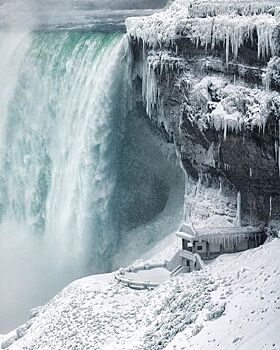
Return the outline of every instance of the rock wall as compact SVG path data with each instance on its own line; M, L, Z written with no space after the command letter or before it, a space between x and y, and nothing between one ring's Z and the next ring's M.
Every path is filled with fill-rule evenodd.
M237 193L241 192L242 204L242 224L268 224L273 220L277 220L280 207L280 93L280 60L279 55L280 31L279 2L232 1L176 0L164 12L147 17L127 20L127 27L132 69L133 90L138 102L144 105L146 113L158 131L171 143L175 143L186 177L185 214L187 219L198 225L227 225L236 223Z

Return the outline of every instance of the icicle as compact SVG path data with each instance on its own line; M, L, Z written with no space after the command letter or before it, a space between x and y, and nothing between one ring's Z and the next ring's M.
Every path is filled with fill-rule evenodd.
M276 162L278 162L278 158L279 154L278 155L279 147L278 140L275 140L274 146L275 154L275 158Z
M224 123L224 141L226 141L227 137L227 121L225 118Z
M224 163L224 168L226 171L230 170L230 166L226 163Z
M199 177L196 188L196 195L198 195L199 194L201 190L202 180L201 175L199 175Z
M252 168L250 168L250 178L252 178Z
M230 45L229 40L229 32L227 28L226 35L226 64L228 69L229 57L229 43Z
M272 216L272 198L270 195L270 205L269 216L269 220L271 220Z
M280 146L279 144L278 151L278 167L279 177L280 175Z
M265 73L263 75L263 85L266 91L266 92L270 92L271 88L271 73L270 69L267 69Z
M220 180L219 190L217 194L217 198L220 199L222 194L222 183Z
M237 197L237 208L236 221L236 225L237 227L241 227L241 194L242 193L238 192Z
M278 136L279 138L278 143L278 165L279 177L280 175L280 120L279 118L278 125Z

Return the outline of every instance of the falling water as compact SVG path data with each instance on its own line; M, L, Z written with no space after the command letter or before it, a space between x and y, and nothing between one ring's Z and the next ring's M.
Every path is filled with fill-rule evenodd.
M114 214L112 196L116 182L117 161L121 140L121 131L123 122L122 97L124 82L122 64L122 36L118 34L106 34L59 32L51 33L15 34L1 34L0 41L1 65L0 70L1 78L8 83L1 92L0 197L1 243L1 278L4 274L4 282L1 286L11 284L10 279L2 270L7 263L4 252L8 239L14 239L15 234L26 235L15 242L23 242L16 250L25 250L31 238L32 244L24 259L34 260L32 254L38 254L35 242L41 239L39 251L47 256L48 265L53 265L53 284L58 277L54 274L60 270L62 275L71 269L71 277L82 275L90 253L92 269L96 271L108 270L106 258L112 250L112 236L118 234L113 228ZM8 253L14 256L14 265L21 253L12 250ZM105 257L101 267L99 256Z
M10 330L17 323L25 320L29 308L45 302L70 281L90 273L108 272L122 261L135 259L163 236L173 231L182 217L183 201L183 176L172 160L167 161L161 144L153 134L148 124L139 111L128 111L129 101L127 67L124 55L124 35L117 33L103 33L81 30L44 30L25 33L0 33L0 81L6 83L0 91L0 207L0 329ZM137 243L139 249L132 254L125 249L128 238L130 246Z

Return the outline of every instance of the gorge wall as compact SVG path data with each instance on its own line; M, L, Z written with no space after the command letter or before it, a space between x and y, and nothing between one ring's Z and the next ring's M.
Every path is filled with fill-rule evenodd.
M138 103L144 105L148 117L169 143L174 143L186 175L185 216L195 224L208 225L236 224L237 208L237 193L241 192L242 224L274 224L278 219L280 203L280 160L279 156L280 144L280 16L279 1L248 1L176 0L164 12L147 17L137 18L129 18L126 22L131 53L133 87Z

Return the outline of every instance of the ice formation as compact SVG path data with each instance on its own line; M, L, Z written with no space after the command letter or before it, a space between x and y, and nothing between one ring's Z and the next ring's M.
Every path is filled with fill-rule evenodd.
M240 227L241 225L241 194L242 193L238 192L237 197L237 209L236 222L236 226Z
M186 172L190 171L196 188L198 179L202 178L207 187L214 176L216 189L215 199L221 195L219 188L220 176L241 183L236 165L232 164L228 150L231 146L235 153L239 145L246 153L245 157L248 162L244 175L249 183L248 193L253 193L255 184L259 185L259 176L261 162L270 168L269 177L280 174L280 146L278 122L280 118L280 40L280 32L279 1L225 0L198 0L174 1L164 12L147 17L129 19L126 21L128 34L133 51L135 65L132 70L142 84L141 97L148 116L169 135L178 147ZM225 211L222 204L217 205L206 198L194 205L198 220L208 221L208 217L205 213L213 204L217 210L211 213L212 217ZM248 222L255 215L250 212L259 211L256 200L248 199ZM259 156L257 167L250 152L253 146ZM194 210L188 208L186 216L194 218ZM199 192L191 191L186 196L202 196ZM208 151L213 140L215 145L210 157ZM230 222L235 222L235 214L229 213ZM265 201L268 205L271 188L267 188L268 193ZM272 152L272 156L266 157L266 152ZM269 210L263 210L267 217ZM190 199L189 208L193 207ZM273 163L268 165L271 158Z
M279 33L278 1L260 2L234 0L230 1L179 0L173 2L165 11L148 17L136 18L129 18L126 22L128 35L131 41L136 40L138 46L142 47L142 65L139 65L137 74L142 78L142 98L145 103L147 114L151 117L156 110L158 122L164 124L166 131L168 128L161 99L161 87L160 79L163 74L169 85L169 72L174 75L174 69L177 73L178 79L173 88L182 91L182 87L186 89L185 98L186 103L191 98L204 112L203 117L196 120L201 130L213 126L218 130L222 130L226 141L229 132L238 132L245 128L253 129L256 127L264 133L268 114L268 106L277 112L280 102L279 94L271 91L271 87L278 83L280 74L279 51ZM232 63L237 65L239 76L246 75L248 68L244 62L240 62L240 51L246 46L251 48L250 54L255 55L254 59L263 62L268 62L267 67L250 67L251 71L255 70L255 75L260 75L264 88L243 84L236 86L236 73L232 84L229 80L225 81L219 77L200 78L199 76L191 76L187 68L190 64L187 59L183 57L184 50L190 50L190 42L194 49L203 49L211 55L216 51L224 54L226 67L233 69ZM200 69L207 69L208 65L215 67L215 59L210 56L210 64L206 58L199 58ZM218 90L221 97L219 101L213 101L208 91L213 87ZM217 66L222 64L217 59ZM205 112L205 105L209 107Z
M266 122L268 115L268 105L280 103L280 98L279 94L275 92L267 93L266 91L256 88L251 88L244 86L237 86L228 82L227 80L215 77L205 77L195 85L192 93L193 97L202 107L208 104L208 108L202 116L205 122L200 125L205 125L205 127L212 126L217 130L223 130L224 134L224 139L226 139L228 130L236 132L243 130L244 128L251 129L256 127L262 130L265 128ZM209 92L211 89L216 91L220 97L220 101L214 102Z
M280 58L277 56L275 56L271 58L267 65L267 68L263 78L264 82L264 84L267 90L270 90L272 82L274 83L280 81Z
M258 3L256 7L251 3L247 4L243 2L236 1L232 4L225 4L226 8L236 8L238 14L222 14L218 13L216 17L205 16L205 10L200 10L201 2L195 3L185 1L175 1L166 11L149 17L131 18L127 19L126 23L128 34L132 37L138 40L142 40L145 45L156 48L164 46L168 47L176 45L176 39L186 38L190 39L197 47L200 46L213 49L222 45L225 47L227 63L229 60L230 51L233 55L234 59L237 59L239 50L246 42L250 41L253 46L255 43L255 34L257 37L257 52L258 58L265 59L276 54L278 46L277 38L275 33L280 22L280 19L272 14L264 12L273 7L272 5ZM244 14L248 12L248 8L254 8L253 16L240 16L239 13ZM247 9L244 13L240 10L242 8ZM210 13L216 14L216 12L210 10ZM213 8L217 6L217 3L213 4ZM192 13L193 8L198 10ZM206 8L211 9L211 5ZM197 16L192 18L195 13Z
M279 1L275 0L263 1L249 0L245 2L241 0L191 0L189 6L189 12L192 17L200 17L215 16L226 13L230 13L243 16L261 14L269 12L269 13L277 15L279 12Z
M205 77L200 80L187 73L181 75L174 88L178 87L180 90L184 84L188 92L188 97L186 96L196 108L204 111L199 118L194 121L198 124L201 130L212 127L223 132L225 141L229 132L233 132L238 133L245 129L252 129L257 128L261 131L264 131L269 113L268 106L280 107L280 95L276 92L268 92L259 88L251 88L245 85L241 86L237 86L224 78L212 76ZM181 59L171 58L165 51L161 56L161 51L156 54L152 51L143 63L142 70L140 74L142 81L142 97L145 102L147 115L152 117L154 110L163 112L157 114L158 122L165 123L163 107L161 104L161 90L158 78L157 69L161 72L170 69L184 70L184 61ZM209 91L213 90L219 97L219 101L213 99Z

